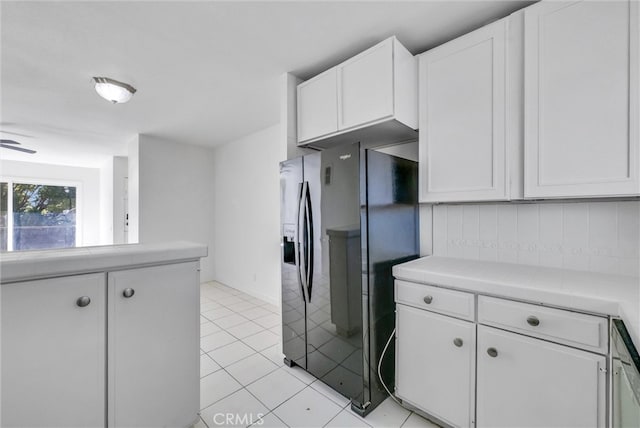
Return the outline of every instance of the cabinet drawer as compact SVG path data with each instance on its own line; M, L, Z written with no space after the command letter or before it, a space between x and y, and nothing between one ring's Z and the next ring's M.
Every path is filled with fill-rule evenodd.
M607 338L607 318L589 315L558 309L484 296L478 296L478 322L484 324L510 330L588 350L607 354L608 347Z
M396 280L396 301L416 307L473 321L475 315L473 294L457 291L421 284L412 283Z

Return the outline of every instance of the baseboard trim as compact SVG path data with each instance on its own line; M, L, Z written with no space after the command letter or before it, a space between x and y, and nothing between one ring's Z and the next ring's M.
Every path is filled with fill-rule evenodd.
M247 290L227 284L225 282L215 279L213 281L242 292L256 298L260 299L277 307L281 309L281 302L276 299L274 299L270 296L250 290ZM212 281L207 281L210 282Z

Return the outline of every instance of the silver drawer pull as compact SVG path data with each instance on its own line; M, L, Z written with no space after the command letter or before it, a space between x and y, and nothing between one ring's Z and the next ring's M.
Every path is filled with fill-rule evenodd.
M489 356L494 358L497 357L498 353L498 350L497 352L496 348L491 347L487 349L487 353Z
M535 327L539 325L540 324L540 320L537 317L533 316L529 316L526 320L528 324Z
M91 299L87 296L82 296L77 299L76 304L79 307L85 307L89 305L91 301Z
M429 295L423 298L424 303L429 304L431 304L433 300L433 297Z
M456 347L462 347L463 343L463 340L460 338L455 338L453 342Z
M135 290L131 288L126 288L123 292L123 296L126 298L130 298L135 294Z

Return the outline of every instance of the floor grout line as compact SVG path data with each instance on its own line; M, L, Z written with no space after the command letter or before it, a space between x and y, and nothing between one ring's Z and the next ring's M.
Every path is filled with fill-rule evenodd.
M310 385L306 384L305 383L305 387L304 387L299 391L293 395L282 402L272 409L272 412L279 408L292 399L298 394L299 394L306 389L310 387Z
M267 376L272 373L281 368L281 367L276 365L275 369L263 375L251 382L246 385L244 385L235 377L224 367L220 366L221 368L209 374L212 374L218 371L223 370L235 381L240 384L242 388L246 389L246 386L250 385ZM251 355L241 359L230 365L232 365L247 358L256 354L260 354L261 352L256 352ZM237 390L232 393L218 400L211 404L212 405L226 398L239 390ZM265 356L261 354L264 358L273 363L273 361L269 359ZM261 402L262 403L268 410L268 406ZM251 393L248 389L247 392ZM221 364L215 362L219 365ZM205 377L210 375L206 375ZM211 406L206 406L209 407ZM205 409L200 409L203 410Z
M411 410L410 412L404 420L400 425L400 428L402 428L404 425L406 423L413 413Z
M248 388L244 387L245 390L250 394L268 410L268 411L264 416L271 414L279 420L287 427L289 427L289 425L287 424L279 418L277 414L274 413L275 407L274 409L270 409L268 405L260 400L257 396L252 393Z
M222 366L219 362L215 360L215 358L207 353L207 355L223 369L230 366L242 361L254 355L259 352L255 352L247 356L243 357L242 357L236 360L232 363L227 365L228 366ZM224 346L228 346L236 343L237 342L233 342L230 344ZM223 347L215 349L221 349L225 347Z
M199 411L198 416L199 420L204 424L206 428L210 428L209 426L204 419L204 418L201 417L200 413Z
M242 385L238 382L238 383L241 387L228 394L208 405L207 406L200 409L199 412L200 413L205 410L209 408L219 402L223 400L237 392L242 389ZM224 368L220 369L224 371L230 376L237 382L237 380L230 375ZM216 373L221 370L217 371L213 373Z

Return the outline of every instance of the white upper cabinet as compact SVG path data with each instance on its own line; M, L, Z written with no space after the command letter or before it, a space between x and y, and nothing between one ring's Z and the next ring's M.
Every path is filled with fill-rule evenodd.
M402 92L409 90L417 90L414 77L408 81L400 78L416 73L416 59L394 38L390 38L338 66L339 118L339 128L343 130L392 116L396 113L402 121L412 128L417 128L417 119L416 108L410 109L406 104L411 98ZM413 94L413 104L417 99L417 95ZM403 108L412 111L403 111ZM395 76L399 78L394 81Z
M327 71L307 81L300 84L297 89L297 94L298 118L297 122L298 130L298 141L302 141L316 137L336 132L338 129L338 114L336 68Z
M499 200L517 199L522 197L521 160L522 137L521 132L522 100L522 13L516 13L511 17L500 20L422 54L419 58L420 202Z
M553 2L536 3L525 11L525 197L533 198L578 197L636 195L640 194L640 182L638 177L639 149L639 44L640 32L638 26L639 6L637 1L601 1Z
M417 111L417 64L415 58L395 37L391 37L356 56L309 80L298 85L297 113L298 119L298 142L305 145L320 141L324 143L338 142L353 131L362 130L353 141L361 139L365 140L377 134L382 138L388 138L393 141L406 135L414 136L418 124Z
M393 64L391 60L393 53L392 40L388 39L382 43L347 61L337 67L339 85L338 89L341 101L339 105L339 128L344 129L355 126L393 114Z

